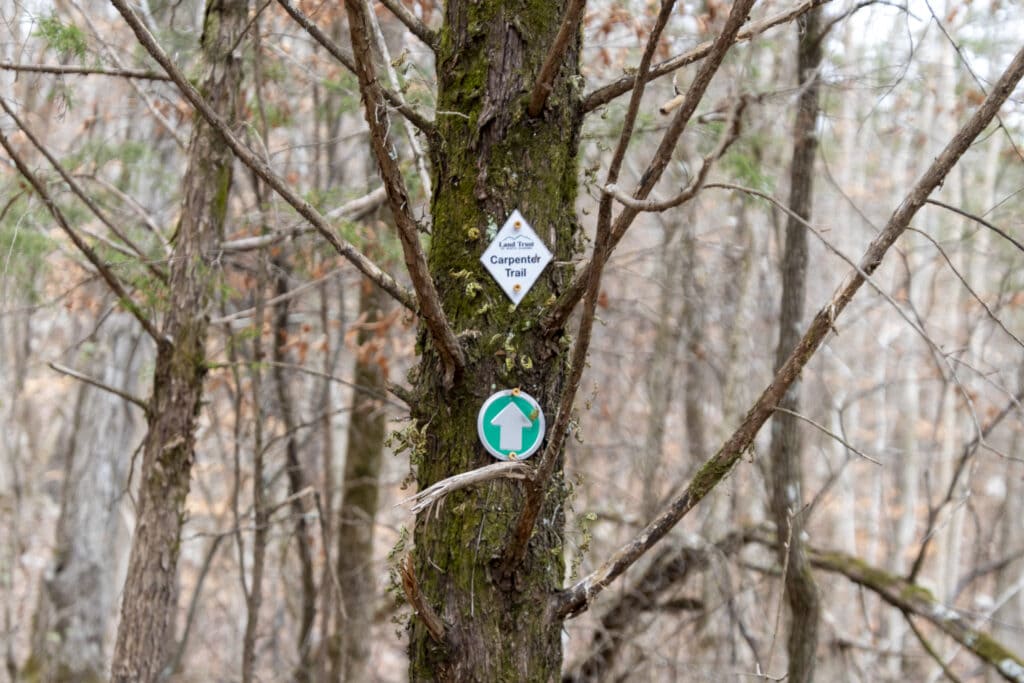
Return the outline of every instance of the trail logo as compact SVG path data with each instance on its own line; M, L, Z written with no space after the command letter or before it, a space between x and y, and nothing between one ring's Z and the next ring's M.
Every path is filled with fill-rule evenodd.
M518 210L514 210L481 257L481 262L516 307L527 294L552 258L552 254Z

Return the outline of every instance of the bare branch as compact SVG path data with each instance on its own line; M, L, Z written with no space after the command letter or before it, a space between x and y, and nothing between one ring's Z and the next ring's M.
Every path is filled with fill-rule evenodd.
M355 57L346 51L325 34L310 18L303 13L289 0L277 0L284 10L324 48L347 69L353 73L357 74L357 69ZM388 89L380 87L382 95L389 103L411 123L426 135L430 136L434 134L434 124L404 101L400 95Z
M59 162L9 106L4 98L0 97L0 107L14 122L36 148L49 162L68 185L72 191L108 229L126 245L141 259L141 263L158 279L165 284L169 281L167 274L150 261L148 255L117 227L85 192L77 182L63 167Z
M923 648L928 654L939 666L948 679L953 683L963 683L949 667L938 652L913 621L911 613L905 610L901 610L905 620Z
M434 505L454 491L497 479L532 479L533 469L524 463L508 461L495 463L455 475L439 481L414 495L399 502L396 506L409 505L412 512L416 514Z
M539 116L550 93L565 52L572 39L578 31L581 18L586 4L586 0L570 0L563 21L539 72L532 91L527 111L530 117L535 117Z
M668 164L682 134L688 124L712 79L720 67L725 55L735 42L736 35L746 19L754 0L739 0L733 4L722 31L716 38L685 94L684 100L675 114L665 133L653 158L641 177L640 183L633 195L634 199L644 200L660 179ZM549 333L562 327L582 296L591 272L599 256L606 260L627 231L639 212L627 206L617 217L611 229L610 241L606 253L592 255L590 262L578 269L570 285L554 304L542 323L545 330ZM600 225L603 207L610 204L611 198L605 194L601 201L598 220ZM614 182L618 179L610 173L606 184ZM646 73L642 68L640 74Z
M170 81L169 77L164 74L146 70L126 69L113 69L68 65L43 65L21 64L5 61L0 61L0 69L26 73L38 73L62 75L96 75L144 80L163 81Z
M128 85L145 105L154 119L174 140L180 149L187 150L187 143L184 137L179 133L179 127L174 125L167 119L156 105L148 93L141 89L134 79L128 79ZM70 0L71 4L77 9L83 20L106 54L108 59L118 68L124 68L118 56L102 38L91 17L89 12L85 11L75 0Z
M981 217L949 204L933 199L928 199L927 203L944 208L972 220L996 233L1014 245L1019 251L1024 252L1024 244L1018 241L1007 232Z
M403 591L409 603L423 622L431 636L437 643L442 644L446 642L446 635L444 625L437 613L425 600L419 588L415 573L411 554L407 556L399 566L402 581Z
M225 242L220 245L220 250L226 253L242 252L267 247L312 231L313 228L300 222L285 229L268 234L236 239ZM346 220L357 220L376 209L386 201L387 197L385 188L381 187L366 195L359 197L337 207L324 214L324 218L332 220L342 218Z
M55 371L73 378L119 397L135 405L143 410L148 415L150 408L147 402L129 393L111 386L68 367L52 362L46 364Z
M981 429L962 449L943 499L935 506L930 505L925 530L922 537L921 545L908 576L908 580L914 581L923 566L927 553L940 513L952 504L956 493L957 485L966 466L984 440L1010 413L1021 408L1021 402L1024 398L1024 389L1017 392L1000 412L993 416L989 420Z
M684 190L674 197L666 200L638 200L626 194L614 184L607 185L602 190L630 209L643 212L662 212L680 206L693 198L703 186L714 162L718 160L739 137L741 129L741 116L749 98L740 97L730 111L727 123L714 150L703 158L700 169Z
M399 0L380 0L411 32L422 40L432 50L436 52L438 40L437 33L429 28L417 17Z
M735 36L734 43L746 42L773 27L790 22L814 8L824 5L832 0L806 0L790 9L751 24ZM636 74L630 74L597 89L586 95L582 104L582 112L587 113L607 103L632 89L636 82ZM656 79L702 59L710 54L714 43L709 40L689 51L651 67L649 79Z
M332 230L323 216L308 202L302 198L261 159L244 145L172 62L125 0L110 0L133 30L140 43L163 68L196 110L222 135L238 159L254 172L313 226L331 245L338 253L350 261L360 271L407 308L417 311L415 299L390 276L348 242L338 237Z
M309 290L316 287L329 280L338 276L343 271L335 269L322 276L291 289L284 293L262 302L262 306L271 306L289 301L300 296ZM209 320L211 324L216 325L231 323L248 318L256 313L258 307L252 307Z
M405 263L411 277L422 317L433 338L444 367L444 384L447 389L453 386L455 377L465 365L465 357L444 313L419 240L418 227L409 210L410 202L394 149L388 133L389 123L381 88L372 61L373 52L370 39L370 10L365 0L351 0L344 5L347 12L359 83L365 106L365 117L370 128L371 147L376 158L403 249Z
M850 451L870 462L878 466L882 466L881 462L858 449L842 437L819 423L810 418L795 411L777 405L775 411L788 414L801 420L809 424L838 442Z
M925 232L911 227L910 230L925 237L938 251L954 274L961 283L984 310L990 319L1024 350L1024 342L1015 333L1010 330L966 280L965 278L956 267L942 246L933 238Z
M557 617L573 616L586 609L599 593L632 565L660 540L724 478L747 449L784 394L801 373L843 311L866 280L880 265L885 254L907 227L913 217L975 139L985 128L1024 75L1024 49L1020 49L981 106L961 128L915 184L891 216L882 232L871 242L856 269L848 273L842 285L827 304L820 309L794 350L747 413L741 424L714 456L707 460L684 491L635 538L625 544L599 568L554 598L551 612Z
M5 149L20 173L32 186L62 230L71 240L76 247L96 269L123 306L135 317L146 332L159 346L162 342L160 334L153 324L132 299L121 282L90 246L73 230L62 212L50 196L44 185L17 153L6 136L0 130L0 145Z

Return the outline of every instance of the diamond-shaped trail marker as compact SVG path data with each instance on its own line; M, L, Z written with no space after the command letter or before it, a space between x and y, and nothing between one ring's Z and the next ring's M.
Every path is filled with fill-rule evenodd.
M505 293L516 307L520 303L552 258L552 254L518 210L514 210L481 257L481 262L499 284Z

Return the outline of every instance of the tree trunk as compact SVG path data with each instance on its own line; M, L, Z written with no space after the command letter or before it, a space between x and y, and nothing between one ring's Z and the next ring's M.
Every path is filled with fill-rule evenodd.
M802 505L801 427L793 414L778 412L773 417L770 455L772 472L772 510L779 536L780 560L784 567L785 592L791 618L788 645L788 681L803 683L813 680L816 660L817 635L820 612L819 597L804 550L802 536L804 522ZM813 10L799 20L798 81L802 90L798 100L797 117L794 129L794 150L791 165L790 209L807 220L811 213L814 163L817 149L816 123L818 112L819 77L817 71L821 61L819 36L820 10ZM783 259L783 283L779 340L776 357L776 368L781 367L798 342L803 321L807 263L807 229L791 216L787 221L785 251ZM780 402L780 407L795 412L800 410L799 381L795 381Z
M117 396L83 383L79 388L77 404L66 438L61 440L65 455L65 474L53 561L47 570L33 624L32 653L23 673L26 680L59 683L103 681L109 664L109 633L126 555L113 549L123 548L126 538L121 505L131 452L141 420L134 407ZM118 312L110 317L94 342L100 351L87 360L86 373L107 385L133 394L137 393L139 366L143 361L133 317Z
M202 118L196 118L189 148L189 161L183 183L183 204L170 271L170 296L158 348L140 481L138 519L130 557L112 669L114 682L157 681L165 662L172 636L176 602L176 570L194 449L195 428L206 371L207 306L212 290L215 247L221 241L232 176L233 156L220 137ZM241 62L233 50L247 21L247 0L210 0L205 18L201 50L206 69L201 90L214 109L229 121L235 120L241 79Z
M342 500L338 518L338 549L337 569L344 615L336 634L339 641L332 651L333 680L348 681L365 680L370 652L370 630L373 621L377 595L375 576L372 562L374 533L379 493L379 476L386 434L387 416L383 400L386 379L382 359L385 351L380 332L375 329L391 305L391 298L368 279L361 283L355 372L353 382L356 388L353 393L344 471Z
M446 393L440 361L421 330L422 360L414 375L413 425L404 434L413 447L412 460L421 489L443 478L493 462L478 441L476 423L479 407L493 391L519 387L538 400L550 420L566 373L566 340L541 336L537 324L550 298L568 284L578 231L575 210L579 124L579 35L566 52L541 116L531 119L526 112L529 91L559 27L567 3L542 0L452 0L446 4L438 54L438 105L437 138L431 146L434 165L433 231L428 258L447 317L463 343L467 364L462 380ZM420 619L414 619L411 632L410 679L416 681L445 679L498 681L551 680L561 675L561 623L546 619L543 606L551 593L561 587L565 490L559 461L526 556L509 581L499 581L495 568L523 506L521 483L501 480L451 494L439 509L418 515L415 531L414 569L422 596L447 626L446 636L438 643ZM526 296L514 309L478 259L496 230L514 209L519 209L556 257Z

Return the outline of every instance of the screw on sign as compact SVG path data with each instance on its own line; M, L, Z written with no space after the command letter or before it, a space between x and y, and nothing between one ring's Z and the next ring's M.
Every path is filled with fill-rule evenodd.
M477 424L479 437L486 450L494 457L500 460L523 460L533 455L540 447L546 428L544 416L539 404L534 398L518 389L499 391L488 398L479 411Z

